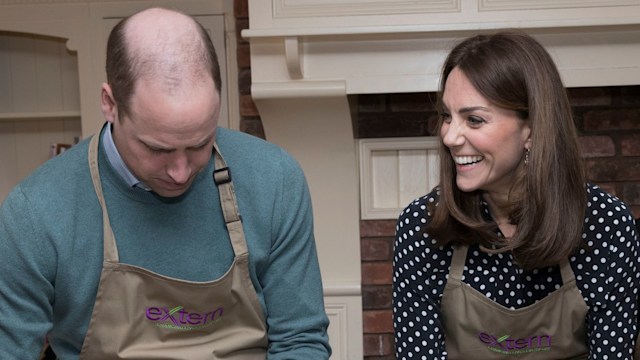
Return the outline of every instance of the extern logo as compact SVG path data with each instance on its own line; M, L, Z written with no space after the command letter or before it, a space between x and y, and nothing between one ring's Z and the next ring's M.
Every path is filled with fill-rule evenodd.
M145 313L147 319L155 323L156 326L164 328L183 330L196 330L211 326L222 319L224 311L223 307L218 307L217 309L203 313L185 311L183 306L177 306L170 309L165 307L147 307Z
M505 335L498 337L485 333L480 333L478 336L479 340L488 345L488 349L495 352L507 355L514 355L534 352L547 351L551 349L552 339L551 335L536 335L524 338L513 338L509 335Z

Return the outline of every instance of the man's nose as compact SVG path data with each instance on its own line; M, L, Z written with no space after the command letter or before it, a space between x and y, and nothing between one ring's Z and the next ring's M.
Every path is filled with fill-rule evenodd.
M187 182L191 175L191 171L190 164L188 158L185 154L181 154L177 153L174 156L168 168L167 172L169 177L177 184L183 184Z

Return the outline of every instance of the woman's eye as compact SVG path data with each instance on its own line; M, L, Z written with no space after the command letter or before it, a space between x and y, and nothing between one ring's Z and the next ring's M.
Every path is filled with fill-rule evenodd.
M440 113L439 115L442 122L446 123L450 123L451 119L451 118L450 114L446 113Z
M467 120L472 126L476 126L480 125L485 122L484 121L482 118L474 116L469 116Z

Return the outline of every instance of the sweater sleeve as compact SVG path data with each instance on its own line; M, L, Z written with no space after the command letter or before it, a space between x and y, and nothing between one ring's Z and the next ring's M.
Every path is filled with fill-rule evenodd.
M429 196L412 202L400 215L397 225L394 245L393 274L392 282L393 286L393 323L395 336L396 356L398 360L418 359L422 358L443 360L447 358L443 328L441 322L440 301L446 278L447 264L432 264L431 258L437 250L433 245L432 239L423 231L427 221L427 213L425 203L429 201L434 201L433 197Z
M268 360L286 359L328 359L331 352L327 335L328 319L325 313L321 278L313 231L313 220L310 197L305 178L298 164L286 154L282 164L282 181L279 185L279 195L273 208L271 243L268 264L263 272L258 275L262 288L267 312L266 317L269 341Z
M31 206L29 200L18 186L7 197L0 208L0 260L3 270L0 279L0 313L2 317L0 324L0 351L3 359L36 359L43 347L46 333L50 330L52 321L52 304L54 297L53 279L55 271L55 251L43 229L36 226L34 212L38 211Z

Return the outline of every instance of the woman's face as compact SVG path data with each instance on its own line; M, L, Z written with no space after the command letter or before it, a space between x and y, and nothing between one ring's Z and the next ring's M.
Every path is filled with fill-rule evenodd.
M461 70L454 68L449 75L445 84L443 96L443 122L439 132L444 144L449 150L455 164L457 186L461 191L468 192L479 190L497 194L508 192L515 178L516 169L523 164L525 148L530 146L530 129L526 121L518 118L515 112L497 107L492 104L478 92Z

